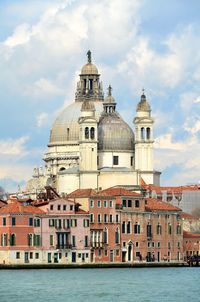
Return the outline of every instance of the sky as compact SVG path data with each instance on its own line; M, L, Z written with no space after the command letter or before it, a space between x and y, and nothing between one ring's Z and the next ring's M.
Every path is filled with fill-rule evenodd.
M43 155L47 147L51 127L57 115L69 104L74 101L75 87L81 67L86 63L86 52L91 49L93 61L100 71L105 93L109 83L113 88L113 94L117 102L117 109L126 121L133 127L132 121L135 115L135 110L143 88L152 109L152 115L155 119L154 135L155 139L154 165L156 170L162 171L161 185L182 185L200 182L200 50L200 0L100 0L4 0L0 0L0 103L1 107L0 130L0 185L8 191L15 190L18 185L24 186L25 182L30 179L34 167L43 165Z

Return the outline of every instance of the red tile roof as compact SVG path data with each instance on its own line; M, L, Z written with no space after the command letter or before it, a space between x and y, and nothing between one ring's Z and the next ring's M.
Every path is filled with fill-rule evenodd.
M106 189L98 192L96 195L99 196L106 196L110 197L114 196L112 197L119 196L128 196L132 197L130 196L138 197L142 196L142 195L135 192L130 191L123 188L118 188L113 187Z
M145 206L145 209L148 211L182 211L181 209L169 203L160 201L158 199L152 198L147 198L144 200L148 202L147 203Z
M157 186L150 184L146 184L142 181L140 181L141 186L146 189L152 191L154 191L160 193L162 191L170 191L174 193L180 193L184 191L196 191L200 190L200 185L191 185L179 186L175 187L171 186L167 187L169 186L163 187L165 186Z
M7 205L6 205L0 209L0 214L16 214L20 213L29 214L44 214L45 212L40 209L30 205L25 206L18 202L13 202Z
M192 233L184 231L183 232L183 238L199 238L200 240L200 233Z
M200 218L197 217L188 213L183 213L185 212L181 213L181 218L191 220L196 220L200 219Z
M68 194L67 197L72 198L80 197L84 198L85 197L89 197L96 194L96 191L93 189L78 189Z

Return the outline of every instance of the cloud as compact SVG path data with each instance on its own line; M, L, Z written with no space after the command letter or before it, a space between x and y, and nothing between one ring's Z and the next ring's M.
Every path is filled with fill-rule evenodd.
M38 98L41 98L51 96L59 96L64 94L64 90L63 90L49 80L45 79L46 78L42 78L38 80L30 87L29 87L25 90L25 94L28 95L33 95Z
M44 126L48 121L48 117L49 115L48 114L43 112L44 113L40 113L37 117L37 127L40 128Z
M16 139L12 139L2 140L0 142L1 149L0 147L0 155L7 156L19 156L21 157L27 154L28 151L27 150L25 144L29 139L29 137L27 136L23 136L21 137Z

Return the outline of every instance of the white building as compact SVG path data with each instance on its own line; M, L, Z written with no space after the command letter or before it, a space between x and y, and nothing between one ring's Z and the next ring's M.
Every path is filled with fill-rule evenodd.
M42 190L45 185L50 185L56 188L59 193L68 193L79 188L86 188L103 189L117 185L138 185L141 176L147 184L152 184L159 185L160 172L154 171L153 164L153 127L154 121L151 116L151 108L143 93L137 106L136 113L134 120L134 133L131 128L122 118L116 109L116 102L111 93L112 88L109 86L108 91L108 95L104 100L104 94L97 67L91 61L91 52L88 50L88 62L81 69L80 79L77 84L77 88L75 96L75 102L65 108L55 121L50 133L50 140L48 145L48 149L44 156L45 165L45 169L35 167L33 179L28 182L27 189L30 191Z

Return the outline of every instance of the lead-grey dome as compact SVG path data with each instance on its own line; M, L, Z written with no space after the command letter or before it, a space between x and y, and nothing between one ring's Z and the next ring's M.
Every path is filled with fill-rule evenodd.
M66 142L76 141L76 143L79 139L79 127L78 120L81 115L81 109L83 102L74 102L65 108L56 119L52 127L50 135L50 145L61 144L68 143ZM103 102L99 101L96 101L93 103L95 107L95 114L97 118L99 117L103 110Z
M111 150L112 151L133 151L134 149L134 134L131 128L128 126L117 112L113 112L112 114L105 114L105 113L101 116L98 128L98 136L99 144L98 149L100 150L107 151Z

